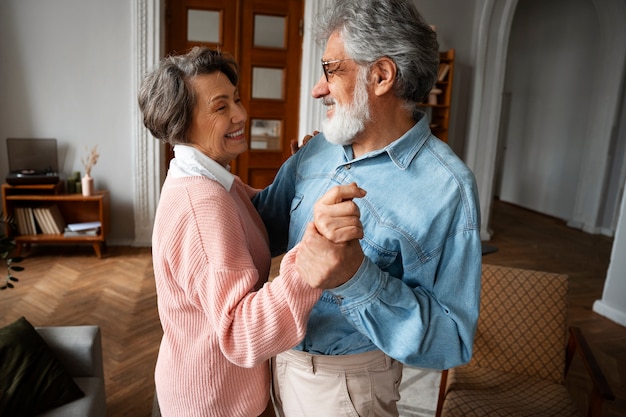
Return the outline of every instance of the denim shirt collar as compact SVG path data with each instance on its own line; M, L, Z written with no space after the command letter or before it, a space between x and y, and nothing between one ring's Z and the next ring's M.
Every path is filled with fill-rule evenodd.
M387 153L392 162L401 170L406 170L413 160L429 136L430 132L427 117L423 112L419 112L418 116L419 118L415 125L399 138L383 148L365 154L355 159L351 145L347 145L343 147L346 163L352 163L361 160L374 157L383 153Z

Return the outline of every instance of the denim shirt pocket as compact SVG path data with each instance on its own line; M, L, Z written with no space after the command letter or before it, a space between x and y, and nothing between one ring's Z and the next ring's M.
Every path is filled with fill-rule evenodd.
M364 255L377 265L382 270L388 272L393 272L389 270L398 256L398 252L384 248L378 245L366 236L360 241Z

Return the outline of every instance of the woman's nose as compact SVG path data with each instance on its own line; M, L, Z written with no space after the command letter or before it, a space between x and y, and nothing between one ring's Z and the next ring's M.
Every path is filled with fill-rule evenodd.
M231 119L233 123L239 123L247 120L247 112L245 108L241 105L238 106L236 106L236 110L233 112L232 119Z

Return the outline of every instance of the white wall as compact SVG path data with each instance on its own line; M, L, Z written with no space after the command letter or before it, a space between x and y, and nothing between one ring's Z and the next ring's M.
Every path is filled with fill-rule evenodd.
M501 185L498 191L500 199L569 221L573 218L585 142L595 139L587 136L589 117L585 116L586 103L593 94L593 81L598 75L598 67L589 63L598 62L598 42L599 24L591 2L587 0L527 0L518 2L511 31L505 81L505 93L511 95L506 132L501 132L505 147Z
M441 50L455 49L455 64L448 143L458 156L463 157L468 122L471 86L473 76L474 58L473 38L475 19L476 0L459 1L455 0L440 0L436 1L420 0L413 0L417 7L429 24L435 25ZM454 13L449 12L454 9Z
M136 94L131 88L132 75L131 60L131 3L127 0L1 0L0 8L0 176L8 172L5 137L53 137L59 141L59 169L62 176L83 169L80 159L86 153L85 149L98 145L100 159L92 171L96 188L108 189L111 194L111 227L110 243L133 243L133 168L131 116Z

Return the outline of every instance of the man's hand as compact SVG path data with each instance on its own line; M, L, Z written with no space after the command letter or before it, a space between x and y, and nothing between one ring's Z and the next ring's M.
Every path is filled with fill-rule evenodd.
M348 281L358 270L364 258L362 250L358 240L354 239L343 243L333 243L320 234L313 223L309 223L302 240L298 246L295 266L298 273L311 287L325 289L335 288Z
M361 239L363 236L363 229L360 220L360 210L353 200L355 198L361 198L366 195L366 191L358 187L355 182L351 184L333 187L316 202L313 209L314 213L314 220L317 231L327 239L335 243L343 243L355 239Z
M290 146L291 154L293 155L313 137L320 133L316 130L310 135L305 135L302 142L302 145L300 145L298 140L293 138L290 142Z

